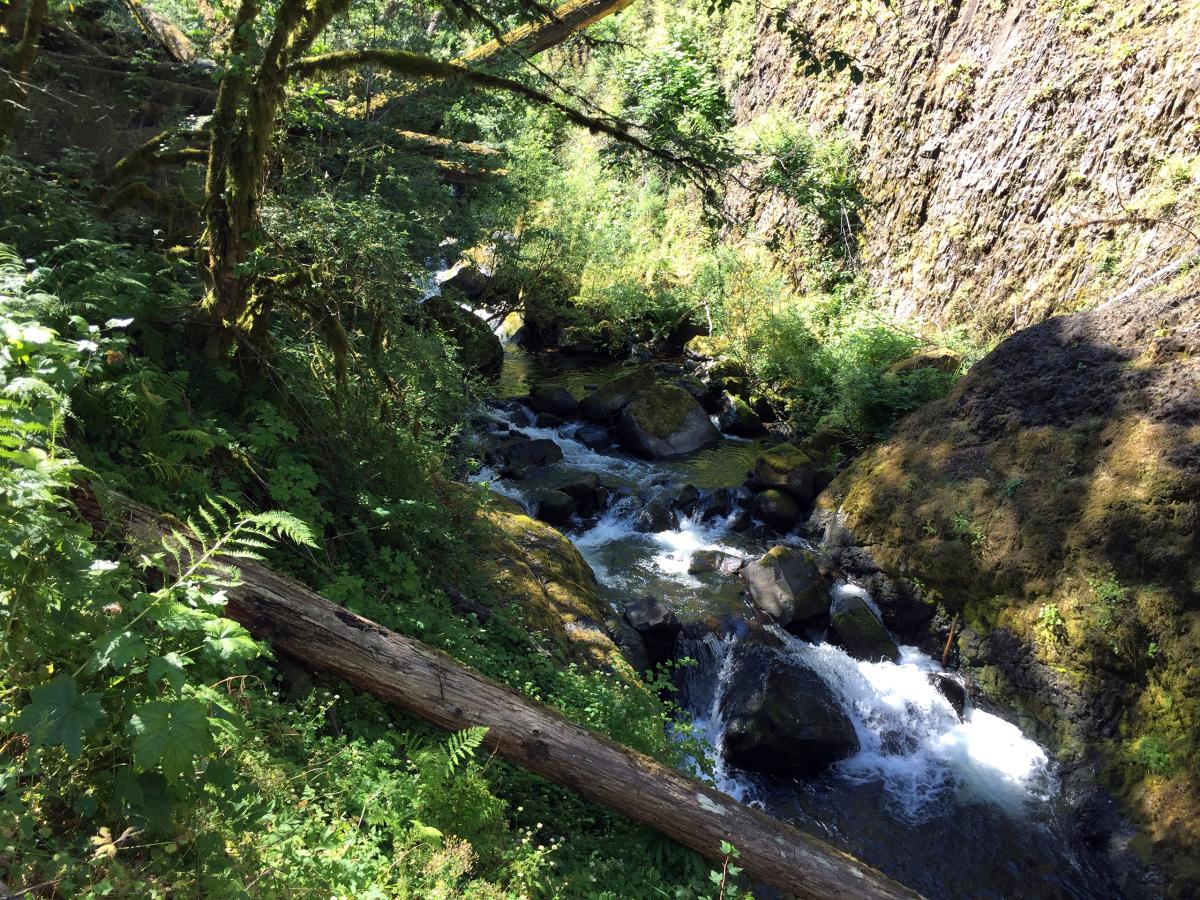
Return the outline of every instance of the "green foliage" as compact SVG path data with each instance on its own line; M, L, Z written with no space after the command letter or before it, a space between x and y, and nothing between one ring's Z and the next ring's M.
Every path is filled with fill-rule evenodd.
M1046 603L1039 608L1035 625L1036 634L1044 642L1051 645L1056 645L1064 643L1068 636L1066 624L1061 612L1056 604Z

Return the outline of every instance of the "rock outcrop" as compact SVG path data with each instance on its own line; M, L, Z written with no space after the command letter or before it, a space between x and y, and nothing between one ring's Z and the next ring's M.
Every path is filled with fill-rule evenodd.
M503 363L503 348L499 339L480 318L463 309L445 296L433 296L424 301L421 308L457 346L459 359L465 368L487 375L497 375Z
M896 582L922 585L921 597L938 601L939 645L955 614L960 620L959 655L987 696L1021 711L1023 726L1051 745L1074 772L1099 771L1143 830L1146 848L1181 896L1200 883L1200 775L1200 474L1200 293L1195 288L1113 301L1084 314L1052 319L1016 333L974 367L948 396L906 418L888 441L859 457L818 499L818 503Z

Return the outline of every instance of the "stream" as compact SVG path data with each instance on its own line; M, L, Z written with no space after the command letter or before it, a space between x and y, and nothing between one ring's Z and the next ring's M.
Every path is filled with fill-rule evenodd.
M591 472L613 491L613 500L601 514L561 526L595 571L606 599L619 611L632 599L649 596L664 601L684 625L676 654L696 661L679 675L680 701L713 748L718 788L828 841L931 897L1082 898L1113 897L1111 883L1071 826L1070 810L1047 752L998 715L969 705L962 720L929 678L941 665L914 647L901 647L900 663L858 661L833 644L807 641L769 625L774 650L813 669L831 690L856 731L860 750L813 778L783 781L725 766L719 752L724 734L719 702L729 688L730 649L749 632L741 580L736 574L689 574L689 566L696 552L715 549L747 560L782 542L803 546L801 538L764 534L761 528L733 530L730 517L682 517L677 526L656 532L637 531L634 517L647 498L688 482L704 490L740 484L765 442L725 437L716 446L681 459L649 462L614 451L599 453L576 441L577 421L540 429L516 404L497 404L491 430L515 429L527 437L552 439L563 451L563 460L522 481L506 479L486 467L473 478L530 508L536 491ZM538 357L510 344L498 386L501 397L521 398L535 382L564 385L576 398L627 369L607 363L590 366L556 356ZM842 581L833 591L855 593L871 602L863 588Z

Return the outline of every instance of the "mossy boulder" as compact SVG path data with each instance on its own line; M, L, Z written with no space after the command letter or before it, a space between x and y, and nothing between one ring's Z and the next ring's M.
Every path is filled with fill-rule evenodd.
M707 335L701 335L690 338L684 345L684 354L693 359L708 360L719 358L728 346L728 342L724 337Z
M488 376L499 374L503 362L504 352L500 340L480 318L465 310L445 296L433 296L424 301L422 307L426 314L457 347L459 360L464 367Z
M909 357L892 364L887 370L890 374L899 375L904 375L924 369L929 369L946 374L952 374L958 371L962 364L962 355L947 348L935 348L917 353Z
M808 455L792 444L784 443L768 449L755 460L749 485L754 490L774 489L787 493L800 502L810 502L815 495L814 486L814 475L817 467Z
M608 667L619 663L620 652L616 640L622 627L602 597L594 573L572 543L555 528L527 516L508 503L491 501L480 511L482 538L478 546L476 571L486 584L483 593L492 608L501 608L547 642L548 647L567 660Z
M833 641L845 649L849 654L857 659L872 662L883 660L896 662L901 658L898 647L882 622L861 597L850 594L841 596L834 600L830 613L829 633Z
M622 411L632 400L636 394L650 383L651 376L641 370L629 372L611 380L583 398L579 405L579 412L585 418L592 421L604 421L612 418Z
M915 580L940 604L938 645L956 614L962 623L957 649L989 700L1007 705L1077 773L1100 771L1143 833L1143 846L1181 897L1200 876L1200 664L1200 410L1200 294L1193 285L1125 299L1072 316L1049 320L1014 334L970 370L946 397L927 405L902 422L887 441L858 457L817 500L823 514L838 512L847 530L890 578Z
M765 429L760 418L746 402L740 398L726 393L722 398L718 414L718 425L723 432L734 435L751 437L763 434Z
M668 384L655 384L642 389L621 412L618 424L618 436L625 447L638 455L652 459L669 458L688 454L712 445L720 440L720 433L699 404L684 389Z
M744 584L753 604L785 628L801 627L818 622L826 616L830 607L831 597L829 587L821 573L816 556L810 552L782 545L773 548L762 557L751 561L741 570Z
M801 508L795 498L788 494L776 489L768 489L755 495L751 509L754 516L775 531L786 534L795 527L800 517Z

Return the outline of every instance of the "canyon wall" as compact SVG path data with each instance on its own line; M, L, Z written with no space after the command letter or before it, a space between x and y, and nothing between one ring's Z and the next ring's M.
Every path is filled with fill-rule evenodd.
M882 301L900 315L944 325L966 323L993 337L1130 290L1169 265L1200 255L1200 1L1115 3L1111 0L899 0L872 10L826 0L793 4L788 17L820 46L845 50L858 60L867 77L856 86L848 76L814 77L797 70L797 51L764 13L758 21L752 60L733 92L739 121L749 126L766 113L783 113L849 139L858 147L860 172L869 204L860 233L863 265ZM742 195L733 201L761 236L795 224L795 210L779 195Z

